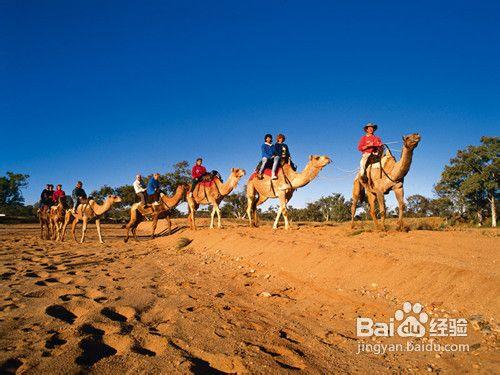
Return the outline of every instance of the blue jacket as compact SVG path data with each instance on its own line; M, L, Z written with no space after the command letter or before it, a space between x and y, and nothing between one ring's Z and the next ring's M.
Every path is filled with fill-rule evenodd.
M287 163L290 158L290 154L288 146L284 143L276 143L274 146L274 155L279 156L281 159L282 160Z
M160 187L160 184L158 180L156 180L152 177L148 180L147 193L149 195L155 194Z
M266 157L268 159L272 158L272 157L274 154L274 145L269 145L265 143L261 146L262 153L262 157Z

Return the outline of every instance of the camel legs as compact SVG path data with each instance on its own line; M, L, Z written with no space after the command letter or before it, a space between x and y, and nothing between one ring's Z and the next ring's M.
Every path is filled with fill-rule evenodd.
M98 235L99 241L101 244L105 242L102 239L100 223L100 219L96 219L95 224L96 222L96 227Z
M281 197L280 195L280 204L282 207L282 214L284 218L285 224L285 230L288 230L289 228L289 223L288 216L287 205L288 201L285 196Z
M40 233L40 237L43 241L44 237L44 224L42 219L38 220L40 221L40 229L41 229Z
M398 216L399 214L398 221L398 230L402 230L403 228L403 221L404 201L404 191L402 186L395 189L394 190L395 195L398 202L398 210L399 208Z
M367 197L370 208L370 215L373 221L376 228L379 228L379 223L376 214L376 202L377 196L374 194L370 192L367 192Z
M158 220L158 218L159 214L155 212L154 214L153 212L152 223L152 230L151 239L154 239L155 235L155 231L157 226Z
M188 219L190 226L190 227L192 230L196 230L195 219L195 212L197 208L195 203L192 200L188 199L188 204L189 210Z
M57 235L57 223L55 219L51 218L50 217L51 231L51 240L55 240Z
M277 215L274 222L273 227L273 229L277 229L280 217L282 213L282 208L281 203L278 209Z
M214 204L212 208L211 214L211 218L210 227L212 230L214 226L214 219L216 211L215 204Z
M198 210L199 205L194 202L192 202L189 206L190 215L189 215L191 227L192 230L196 230L195 215L197 208Z
M87 228L88 219L85 215L82 219L82 234L81 238L80 243L83 243L84 241Z
M379 192L379 193L376 194L381 218L381 226L382 230L385 230L385 222L386 210L385 203L384 194Z
M166 218L168 230L168 235L172 234L171 233L172 225L170 216L168 215Z
M218 227L220 230L221 226L221 214L220 209L218 204L215 205L218 221Z
M58 220L56 223L56 241L60 241L61 239L63 223L61 220Z
M358 179L355 179L353 187L352 195L351 216L351 229L354 229L355 225L354 222L357 206L357 204L360 199L361 194L363 187L359 181Z
M213 229L214 227L214 222L215 214L217 214L218 222L217 228L221 228L221 216L219 207L217 203L218 202L211 202L212 207L211 218L210 228Z
M254 222L252 222L253 209L254 201L254 196L252 195L247 195L247 209L246 211L250 226L257 226L257 224L254 219Z
M76 233L76 227L79 220L80 219L74 218L71 228L71 233L74 240L75 241L77 242Z
M285 225L285 230L289 230L289 224L288 217L287 204L288 200L286 195L284 191L279 194L280 205L278 209L277 215L273 226L273 229L277 229L279 222L280 217L282 214L284 219Z
M61 232L59 240L62 242L64 241L65 237L66 229L70 219L71 219L71 215L70 213L66 213L64 220L64 224L62 226Z

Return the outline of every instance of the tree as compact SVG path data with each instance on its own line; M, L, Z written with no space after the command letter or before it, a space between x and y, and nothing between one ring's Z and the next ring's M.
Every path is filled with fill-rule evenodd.
M175 193L177 186L184 184L189 184L191 180L191 172L189 168L189 163L186 161L182 161L173 165L173 171L161 175L159 180L162 187L164 191L170 195Z
M99 190L95 190L90 193L90 196L95 200L100 203L101 203L105 200L108 195L116 195L115 189L108 185L103 185Z
M497 137L481 137L481 145L477 146L468 146L466 149L457 151L457 156L450 160L450 165L447 165L442 173L440 181L436 184L435 189L439 197L444 198L448 198L453 204L457 210L464 214L474 213L480 224L482 223L484 209L489 205L493 227L496 227L497 218L496 211L496 202L498 197L499 183L500 161L499 157L500 151L500 139Z
M431 199L428 198L419 194L408 196L407 200L406 209L408 216L413 217L426 217L430 215L431 211Z
M5 176L0 177L0 206L19 206L23 204L24 200L21 191L24 188L28 185L28 181L29 175L23 174L18 174L11 172L7 172Z
M233 193L228 196L224 199L224 204L221 209L221 212L224 217L233 217L239 219L243 219L246 213L247 201L246 194L243 192L247 189L244 189L244 191L237 193Z
M125 206L130 206L136 202L136 196L134 188L132 185L124 185L118 187L114 189L115 193L122 199L122 204Z
M351 202L346 200L342 194L336 193L326 197L322 197L317 201L315 202L325 222L326 221L330 221L341 222L349 220L351 215L350 211L351 207Z
M433 216L447 218L451 218L454 212L453 208L453 204L450 199L445 197L440 197L442 198L437 198L430 200L429 205L429 212L430 216Z

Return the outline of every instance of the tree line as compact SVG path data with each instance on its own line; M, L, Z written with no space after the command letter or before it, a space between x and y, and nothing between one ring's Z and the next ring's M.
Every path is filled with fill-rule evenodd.
M410 217L428 217L435 216L476 223L482 226L489 217L492 226L496 226L499 188L500 155L500 139L496 137L482 137L479 146L472 145L458 151L455 157L444 168L439 181L434 185L435 197L431 198L416 194L407 197L405 216ZM345 198L342 194L334 193L307 204L304 208L289 207L290 217L296 221L342 222L350 219L351 200ZM7 172L5 176L0 176L0 213L9 216L36 217L37 204L25 206L22 190L28 186L29 175ZM137 200L132 184L115 187L105 185L89 194L101 203L110 193L121 196L122 203L111 211L108 216L115 221L125 221L128 217L128 207ZM172 195L179 184L186 184L190 182L190 170L188 161L182 161L173 165L172 170L160 176L160 182L165 193ZM246 197L244 191L231 194L224 201L221 212L224 217L243 219L246 213ZM272 220L275 215L276 206L270 206L267 210L258 212L262 218ZM369 210L365 202L360 214L365 218ZM180 217L185 215L179 211L174 209L173 216ZM397 216L397 208L389 212L389 216ZM201 210L201 216L208 215L208 210Z

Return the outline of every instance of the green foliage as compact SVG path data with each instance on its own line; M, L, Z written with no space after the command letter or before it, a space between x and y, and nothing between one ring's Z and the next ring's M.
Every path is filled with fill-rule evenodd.
M435 190L439 197L448 198L459 213L471 219L474 218L481 222L489 204L492 215L492 220L496 215L496 201L498 198L500 163L499 155L500 153L500 139L497 137L481 137L481 145L477 146L468 146L466 149L458 151L456 157L452 158L442 173L440 181L435 186Z
M243 191L238 193L233 193L228 196L224 199L224 204L221 209L221 214L225 217L230 217L234 218L241 219L245 216L247 205L247 200L246 195Z
M341 222L350 220L351 201L346 201L345 197L339 193L335 193L329 196L322 197L317 201L311 204L308 204L310 210L317 210L321 215L323 221L327 221Z
M95 190L90 193L90 197L91 197L99 203L102 204L108 195L115 195L115 189L114 189L108 185L103 185L99 190Z
M0 207L5 206L18 206L23 204L24 200L21 191L24 188L28 185L28 181L29 175L23 174L18 174L11 172L7 172L5 176L0 176Z
M162 188L166 193L170 195L174 193L177 187L182 184L189 184L191 181L191 173L188 161L182 161L173 165L173 171L161 175L159 180Z
M130 206L137 201L137 198L134 189L132 185L123 185L114 189L115 194L119 196L122 200L122 205L125 206Z

